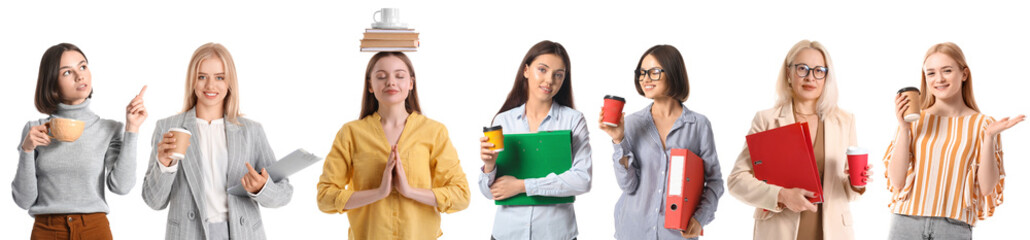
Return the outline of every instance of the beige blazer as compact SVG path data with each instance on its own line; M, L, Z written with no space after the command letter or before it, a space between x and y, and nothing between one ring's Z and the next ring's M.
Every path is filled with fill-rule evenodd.
M823 180L822 184L824 199L822 206L824 239L853 239L852 219L848 204L859 197L864 191L863 189L857 191L850 186L849 179L845 173L846 163L846 147L857 145L853 115L838 109L837 113L823 116L825 149ZM748 149L746 143L728 178L728 189L732 196L747 204L755 207L754 239L796 239L800 214L778 206L777 197L781 187L758 180L754 177ZM795 123L791 104L757 112L748 134L759 132Z

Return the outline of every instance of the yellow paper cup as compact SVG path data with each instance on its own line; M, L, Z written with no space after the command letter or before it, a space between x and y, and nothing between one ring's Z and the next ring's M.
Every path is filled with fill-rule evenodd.
M488 137L488 141L495 146L489 149L495 152L499 152L504 150L504 146L503 133L502 126L498 126L488 127L484 127L484 135Z

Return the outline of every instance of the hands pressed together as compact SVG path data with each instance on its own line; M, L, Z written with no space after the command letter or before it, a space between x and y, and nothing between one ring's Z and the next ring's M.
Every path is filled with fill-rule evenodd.
M379 187L376 189L379 194L380 198L384 198L390 194L391 190L395 190L403 196L408 196L412 194L412 188L408 183L407 177L396 146L393 146L389 155L387 163L382 175L383 176Z

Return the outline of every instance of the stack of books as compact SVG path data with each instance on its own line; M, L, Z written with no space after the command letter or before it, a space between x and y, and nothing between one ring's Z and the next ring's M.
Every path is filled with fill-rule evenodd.
M363 39L361 39L360 51L365 52L385 52L389 51L410 52L415 52L419 46L418 32L413 29L376 29L373 28L365 30Z

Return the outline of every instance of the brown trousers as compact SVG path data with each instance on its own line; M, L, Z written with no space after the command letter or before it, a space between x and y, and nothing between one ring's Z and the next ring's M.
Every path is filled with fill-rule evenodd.
M106 213L99 213L77 214L59 214L35 215L35 221L31 235L31 240L109 240L113 239Z

